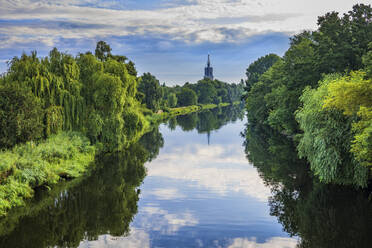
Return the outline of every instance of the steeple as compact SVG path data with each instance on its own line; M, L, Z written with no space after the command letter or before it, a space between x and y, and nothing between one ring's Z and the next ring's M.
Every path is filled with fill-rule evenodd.
M204 79L208 78L209 79L213 80L213 67L210 66L210 56L208 53L207 67L205 67L205 70Z

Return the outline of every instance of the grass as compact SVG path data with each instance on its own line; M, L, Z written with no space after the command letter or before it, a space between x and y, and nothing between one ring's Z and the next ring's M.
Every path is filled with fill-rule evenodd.
M219 104L201 104L182 107L173 108L169 108L160 113L151 113L153 114L146 113L146 117L149 122L153 124L155 123L159 123L168 119L179 115L183 115L203 110L212 109L218 107L223 107L231 105L230 103L221 103ZM231 104L233 105L237 104L235 102Z
M57 183L61 180L67 178L74 178L83 175L88 167L94 159L95 149L85 137L77 133L72 132L68 133L63 132L59 134L51 137L39 144L35 144L31 142L17 146L10 150L0 152L0 216L6 215L7 211L11 208L24 205L27 198L31 198L34 192L33 189L37 187L44 186L48 187Z
M147 115L146 117L150 123L155 124L155 123L159 123L170 118L175 116L182 115L194 112L201 110L201 107L196 105L192 105L190 106L181 107L173 108L169 108L164 111L160 113L154 113L151 115Z

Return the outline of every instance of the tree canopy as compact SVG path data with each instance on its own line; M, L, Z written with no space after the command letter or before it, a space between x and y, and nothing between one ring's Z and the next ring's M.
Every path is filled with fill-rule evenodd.
M299 142L298 146L299 154L308 159L315 174L323 181L328 183L351 184L365 186L370 175L372 147L371 132L371 85L372 9L370 5L358 4L353 6L352 10L341 16L336 12L330 12L318 18L318 29L312 32L306 31L296 35L290 39L290 46L281 59L271 54L260 58L247 68L247 76L245 97L248 113L248 121L261 125L269 125L276 130L293 137Z

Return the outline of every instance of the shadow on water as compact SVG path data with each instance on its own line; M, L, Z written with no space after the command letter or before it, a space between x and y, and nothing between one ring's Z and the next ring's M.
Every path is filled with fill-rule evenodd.
M163 144L163 139L157 128L143 137L147 140L133 145L123 151L108 155L101 156L96 159L95 168L90 175L84 178L60 184L51 191L39 189L34 199L25 207L12 211L6 219L0 220L0 247L25 247L29 248L52 247L78 247L82 239L95 240L99 235L108 234L115 236L129 235L129 225L137 212L137 204L140 192L138 188L142 182L146 174L144 163L158 154L160 148ZM149 143L153 146L143 145Z
M245 142L245 149L248 160L252 162L267 185L271 188L272 194L269 200L270 214L277 217L279 222L283 225L283 229L291 235L301 237L298 246L304 248L317 247L371 247L372 241L372 203L370 190L362 190L351 187L321 184L310 172L309 166L305 160L298 159L293 141L267 127L248 124L244 132Z

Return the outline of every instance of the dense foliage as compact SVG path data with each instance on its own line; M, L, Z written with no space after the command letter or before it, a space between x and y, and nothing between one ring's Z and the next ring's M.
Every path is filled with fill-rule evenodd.
M10 147L15 144L25 142L29 140L37 140L43 136L43 118L44 113L39 99L29 91L17 85L0 85L0 147ZM48 113L46 116L50 117L52 115ZM54 127L50 122L49 127ZM53 120L48 119L49 122Z
M145 103L147 108L150 109L155 112L159 110L161 103L163 95L162 89L159 82L155 77L149 73L144 73L142 77L141 75L139 86L138 84L138 92L142 94L141 99L142 97L142 103Z
M267 55L262 57L258 59L251 64L249 66L246 71L246 75L247 77L245 90L250 92L250 90L253 85L259 81L261 75L267 71L276 62L281 58L275 54L269 54Z
M55 47L46 58L39 58L35 51L29 55L23 54L20 58L14 57L9 64L9 71L0 77L0 149L9 149L0 152L0 215L4 215L11 207L23 205L26 198L32 197L34 187L53 185L62 178L73 178L82 175L89 163L93 161L96 150L103 152L112 152L122 150L140 138L148 127L149 123L143 116L140 103L136 98L138 82L133 62L125 63L127 57L119 55L112 55L110 46L101 40L97 45L95 56L89 52L73 57L69 54L61 53Z
M269 125L276 130L291 136L295 136L299 142L298 149L301 156L308 159L314 172L323 182L366 186L368 178L371 174L372 136L372 116L371 111L372 87L371 70L372 61L372 20L372 8L368 5L359 4L354 6L352 10L340 17L337 12L332 12L318 18L318 30L311 32L306 31L291 38L290 47L281 59L271 54L261 58L249 66L247 70L246 91L245 97L247 106L249 122L264 125Z
M180 92L178 92L176 96L177 96L178 105L180 106L184 106L195 105L197 104L197 96L195 92L191 89L187 88L182 88Z
M23 54L20 58L16 57L12 59L8 72L0 79L0 94L2 95L0 105L0 125L1 134L0 141L2 146L10 147L16 144L30 140L36 140L41 137L47 137L62 130L68 131L72 130L82 132L94 143L102 143L102 149L109 151L121 149L139 137L138 133L142 132L146 124L141 112L139 103L135 98L137 91L137 77L128 73L128 68L132 69L133 64L125 63L126 56L112 55L110 46L102 41L97 43L96 56L90 53L80 54L75 58L68 54L62 53L55 48L50 52L48 57L38 58L35 51L29 55Z
M269 198L270 214L278 218L279 223L283 225L284 230L292 236L300 237L298 247L308 248L317 247L369 247L371 242L370 227L372 223L372 203L370 199L370 189L358 190L354 187L325 184L319 182L317 177L313 177L306 160L297 158L296 145L293 140L265 125L248 124L243 135L246 137L245 146L247 157L257 169L264 181L271 189L273 195Z
M34 188L44 185L52 185L57 183L61 177L64 178L76 177L81 175L86 171L89 164L94 161L95 149L86 138L77 133L62 133L49 138L48 140L37 145L31 142L16 146L11 150L0 152L0 216L4 215L10 208L23 205L26 198L32 197Z
M186 82L182 87L177 85L172 87L162 86L163 94L163 106L168 107L179 107L200 104L215 104L217 105L221 103L233 103L241 100L244 89L243 83L236 84L234 83L230 84L217 80L203 79L196 82L198 83L193 84Z
M306 88L301 98L304 106L297 112L296 116L304 133L301 138L298 147L300 156L307 157L315 174L324 182L335 182L341 184L356 184L361 186L365 186L368 179L368 166L370 166L371 156L367 156L372 152L372 143L367 141L371 134L368 130L368 125L360 125L363 120L356 117L362 101L372 107L372 83L362 78L363 74L355 73L350 77L346 76L330 75L320 82L320 86L315 89ZM346 115L342 113L342 107L345 103L350 112ZM359 99L352 99L352 90ZM354 115L352 118L347 115ZM354 130L359 126L359 130ZM362 92L354 92L359 90Z

